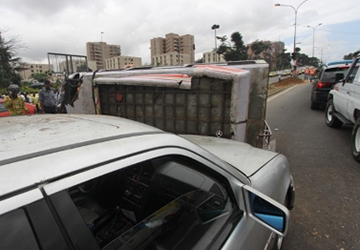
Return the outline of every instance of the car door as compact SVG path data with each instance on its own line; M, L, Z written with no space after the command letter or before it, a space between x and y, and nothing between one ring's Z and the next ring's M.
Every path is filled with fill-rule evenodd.
M357 89L357 86L354 86L354 82L355 76L357 72L357 67L352 66L347 74L343 84L339 84L338 89L338 94L334 96L334 101L335 109L347 119L351 121L353 121L353 114L351 110L350 110L353 104L352 103L351 99L354 95Z
M223 244L242 218L245 207L241 189L242 183L236 178L204 158L187 150L171 148L172 149L159 149L112 162L108 162L72 176L44 185L43 189L46 194L67 234L72 245L76 249L130 249L152 247L156 249L199 249L218 248ZM264 248L271 231L253 221L244 224L248 225L244 232L259 234L257 241L239 237L235 238L241 246L248 241L257 248Z
M347 118L353 122L355 123L354 116L354 110L360 108L360 74L358 68L358 66L355 66L352 70L352 74L351 78L353 78L352 83L352 84L348 86L348 92L349 96L347 108Z
M65 239L51 211L43 197L39 189L35 188L22 193L18 193L13 196L0 200L0 233L2 237L0 241L0 249L22 249L63 250L70 249L67 244Z

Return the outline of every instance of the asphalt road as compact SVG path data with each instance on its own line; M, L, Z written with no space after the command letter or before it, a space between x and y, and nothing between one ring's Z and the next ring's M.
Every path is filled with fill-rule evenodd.
M324 110L315 111L310 109L310 84L300 84L283 92L279 95L270 97L268 101L267 114L267 120L273 132L272 138L276 140L276 150L287 156L295 182L296 190L295 208L291 212L291 221L290 230L284 242L284 250L311 249L341 249L345 250L360 249L360 165L351 156L350 145L351 127L342 127L338 129L333 129L326 126L324 119Z

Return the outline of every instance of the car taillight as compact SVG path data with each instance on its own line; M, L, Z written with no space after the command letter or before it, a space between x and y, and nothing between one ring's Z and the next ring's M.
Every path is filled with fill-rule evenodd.
M333 82L325 82L319 81L317 85L317 87L318 89L330 87L332 86Z

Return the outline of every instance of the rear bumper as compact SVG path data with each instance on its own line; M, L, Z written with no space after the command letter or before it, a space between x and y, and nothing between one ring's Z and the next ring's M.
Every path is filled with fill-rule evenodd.
M329 90L323 91L313 91L312 94L312 101L316 103L319 103L326 104L328 95L329 91L330 93L330 88Z

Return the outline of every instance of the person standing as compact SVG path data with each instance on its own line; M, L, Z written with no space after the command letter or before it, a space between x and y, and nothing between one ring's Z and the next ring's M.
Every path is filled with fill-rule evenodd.
M50 87L50 82L49 80L45 80L44 83L44 88L39 92L39 96L38 100L40 104L42 114L43 113L56 113L56 99L54 90Z
M277 71L278 77L278 78L279 83L282 79L281 80L282 75L282 71L280 70Z
M26 108L24 99L18 95L20 89L18 85L12 84L8 87L9 95L10 96L6 96L4 100L4 104L5 106L8 110L11 116L15 115L19 115L28 114L29 112L30 111Z
M306 67L304 74L304 80L308 80L309 72L310 71L308 67Z
M312 66L309 73L310 77L310 81L311 83L314 78L315 76L315 68L313 67Z

